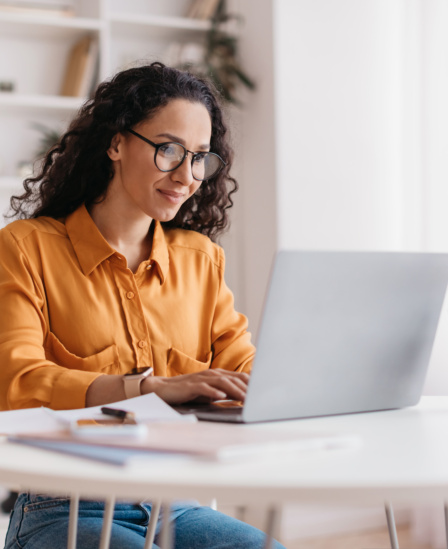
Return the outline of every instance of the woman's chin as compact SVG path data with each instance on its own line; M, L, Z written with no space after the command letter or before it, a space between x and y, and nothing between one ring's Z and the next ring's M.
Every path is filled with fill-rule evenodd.
M170 222L171 221L176 217L177 213L177 210L174 214L166 215L167 214L157 216L152 219L154 219L162 223Z
M178 213L180 209L180 207L176 208L170 209L163 209L162 211L154 212L153 220L154 218L160 222L167 222L171 221L175 218Z

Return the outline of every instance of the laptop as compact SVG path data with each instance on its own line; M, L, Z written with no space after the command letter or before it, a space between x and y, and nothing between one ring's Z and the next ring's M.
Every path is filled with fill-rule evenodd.
M287 250L278 252L275 258L265 301L257 344L257 349L244 406L229 406L230 402L205 405L185 405L175 408L184 413L193 413L201 420L247 423L314 417L394 409L418 404L422 391L448 282L448 254L385 252L332 252Z

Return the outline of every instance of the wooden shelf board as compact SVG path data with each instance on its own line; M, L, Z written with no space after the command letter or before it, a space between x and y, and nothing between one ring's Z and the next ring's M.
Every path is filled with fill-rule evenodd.
M104 28L105 24L102 20L96 19L72 17L43 16L36 16L21 14L0 13L0 35L4 36L25 33L27 37L43 37L47 39L57 37L67 37L68 34L78 34L85 31L97 32Z
M16 107L34 109L43 109L57 111L73 111L79 109L80 107L87 98L67 97L48 95L32 95L3 92L0 95L0 108L12 108Z
M127 13L114 13L109 15L108 20L113 35L116 39L120 34L124 37L148 40L148 38L158 41L173 42L182 42L190 40L197 42L203 40L206 34L212 27L211 21L206 21L189 18L160 16L138 16ZM231 20L220 25L220 29L227 34L236 36L240 33L239 22Z
M109 15L108 19L116 24L124 23L128 24L181 29L197 31L208 31L211 27L210 21L205 21L189 18L166 16L133 14L125 12L116 12Z

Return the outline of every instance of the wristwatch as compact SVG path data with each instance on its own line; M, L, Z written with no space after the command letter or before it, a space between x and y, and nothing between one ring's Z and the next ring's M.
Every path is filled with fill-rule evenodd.
M153 367L142 367L138 368L136 367L129 372L123 375L124 388L125 394L127 399L136 397L142 395L140 388L141 383L145 378L153 373Z

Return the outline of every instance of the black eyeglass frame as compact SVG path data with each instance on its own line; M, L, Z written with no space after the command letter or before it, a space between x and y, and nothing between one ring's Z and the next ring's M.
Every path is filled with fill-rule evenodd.
M192 175L195 180L202 182L214 177L228 164L217 154L209 151L199 152L196 153L187 149L182 144L172 141L165 142L157 144L140 134L134 130L128 129L127 131L149 144L155 148L154 158L154 162L159 171L166 173L174 171L180 167L189 153L192 155L191 161ZM184 155L178 165L173 168L166 170L160 168L157 163L157 154L159 149L163 146L173 144L180 146L184 149ZM208 177L204 179L200 179L194 176L193 171L193 163L196 157L206 154L212 155L218 158L221 164L218 168L215 173Z

